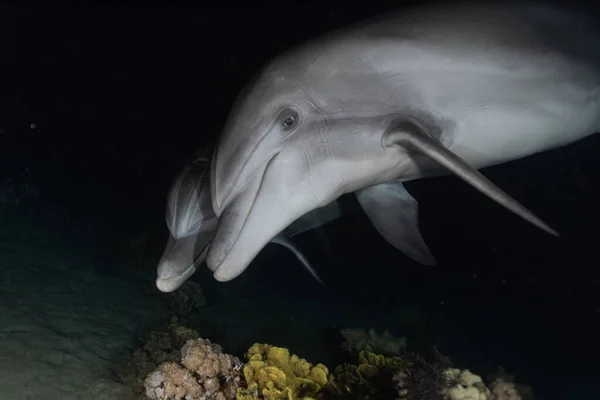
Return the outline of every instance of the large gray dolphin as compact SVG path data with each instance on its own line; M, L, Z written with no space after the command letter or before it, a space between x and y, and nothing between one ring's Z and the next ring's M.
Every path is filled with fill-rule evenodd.
M211 185L213 210L220 220L207 255L207 263L218 281L228 281L241 274L264 245L300 216L329 203L345 193L354 192L376 229L393 245L424 265L435 263L418 230L418 202L404 189L402 182L453 173L506 208L551 234L556 232L476 170L495 165L574 142L600 130L600 33L592 16L574 6L526 2L461 2L439 5L421 5L325 35L297 47L273 59L239 95L220 136L211 163Z
M196 270L204 262L210 242L217 228L218 220L212 208L209 178L210 162L213 146L209 143L196 151L191 159L177 175L168 192L165 217L170 236L157 268L156 287L163 292L171 292L179 288ZM342 216L342 210L335 201L325 206L308 213L300 218L270 241L289 249L318 282L325 285L307 258L291 239L295 235L320 227Z

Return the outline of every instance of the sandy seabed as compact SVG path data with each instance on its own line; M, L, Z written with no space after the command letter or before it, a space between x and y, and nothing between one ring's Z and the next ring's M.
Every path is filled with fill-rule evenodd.
M125 354L134 344L132 339L138 327L150 325L156 318L156 311L160 306L160 299L146 296L141 286L134 277L123 278L97 275L92 266L90 257L76 248L70 248L51 232L38 230L26 224L4 223L0 229L0 391L2 400L107 399L131 399L131 385L122 384L111 378L111 369L115 362L115 358Z

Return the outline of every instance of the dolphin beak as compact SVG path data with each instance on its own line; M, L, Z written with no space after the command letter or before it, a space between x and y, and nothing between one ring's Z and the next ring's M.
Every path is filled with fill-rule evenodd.
M220 218L222 213L239 193L248 190L247 185L251 185L257 178L261 178L269 162L281 151L283 144L279 138L269 134L267 129L259 139L251 141L252 137L245 136L235 140L224 138L219 146L215 148L211 163L210 185L213 210L216 216Z
M228 255L238 240L241 233L247 222L247 218L250 214L261 184L263 178L262 175L257 175L245 188L229 201L227 207L223 209L219 218L219 223L213 239L211 248L208 253L206 259L208 267L215 275L215 279L222 280L216 277L222 275L225 271L230 269L230 267L223 267L224 260L228 258ZM232 278L223 280L229 280L243 272L246 266L243 266ZM234 275L232 272L227 275Z
M306 170L280 153L270 160L263 175L257 175L249 182L244 191L237 194L223 211L219 220L219 224L207 256L207 263L210 269L214 271L214 278L219 281L229 281L242 273L261 250L277 235L302 215L319 207L306 178Z
M205 260L211 239L214 231L209 231L177 239L170 237L157 269L157 274L156 285L159 290L166 293L172 292L180 287L188 278L194 274L198 266Z
M216 146L211 163L211 169L210 182L212 203L215 214L219 217L221 213L231 198L235 189L243 178L242 174L248 161L254 154L255 150L245 153L243 144L241 141L230 146ZM238 160L234 163L232 160Z

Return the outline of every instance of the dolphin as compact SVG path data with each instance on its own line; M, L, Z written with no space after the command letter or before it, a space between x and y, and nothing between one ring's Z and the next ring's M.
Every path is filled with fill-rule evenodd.
M175 178L168 192L165 217L170 236L157 268L156 286L160 291L168 293L177 289L194 274L198 266L204 262L210 242L217 228L218 220L212 209L209 180L210 161L213 145L209 144L199 148ZM307 258L291 239L295 235L317 228L341 217L343 213L336 201L323 207L315 210L300 218L271 240L272 243L278 244L290 250L300 262L319 283L326 286Z
M417 5L332 32L304 43L272 59L239 94L218 139L211 162L210 182L212 203L219 222L205 260L217 281L229 281L242 273L264 245L300 216L334 201L344 193L354 193L374 227L392 245L422 264L436 264L418 228L418 203L402 185L410 180L454 174L509 210L552 235L559 233L477 171L571 143L600 131L600 30L585 8L569 4L547 4L533 1L477 2L462 1L445 4Z
M210 159L212 151L212 145L206 145L196 151L190 161L183 167L170 187L167 197L165 217L169 233L169 237L166 247L158 264L157 270L156 287L163 292L172 292L181 286L189 277L193 275L199 265L204 261L209 244L218 225L218 221L212 209L212 204L208 188Z

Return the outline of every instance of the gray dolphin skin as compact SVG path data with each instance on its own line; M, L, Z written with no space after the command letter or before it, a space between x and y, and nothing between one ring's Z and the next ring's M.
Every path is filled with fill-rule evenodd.
M168 293L178 289L196 270L204 262L210 242L217 228L218 220L212 209L209 182L210 159L212 152L212 145L205 145L199 149L176 177L168 193L165 217L170 236L157 268L156 286L160 291ZM310 262L290 238L296 235L316 228L340 217L342 213L337 203L333 202L300 218L275 237L271 242L289 249L316 280L325 286Z
M600 31L587 11L567 3L462 1L439 5L419 5L316 38L271 60L237 98L216 146L211 163L210 185L213 208L219 222L205 260L217 281L228 281L240 275L264 246L300 216L334 201L343 194L353 192L372 223L389 243L422 264L436 264L418 229L418 202L403 188L403 182L422 178L454 174L512 212L553 235L558 233L477 171L577 141L600 130Z
M212 146L208 145L201 148L196 152L189 163L185 165L174 181L168 193L165 217L170 234L167 245L159 262L157 269L156 287L163 292L172 292L181 286L196 270L199 265L204 261L209 244L217 227L218 221L212 209L208 179Z

